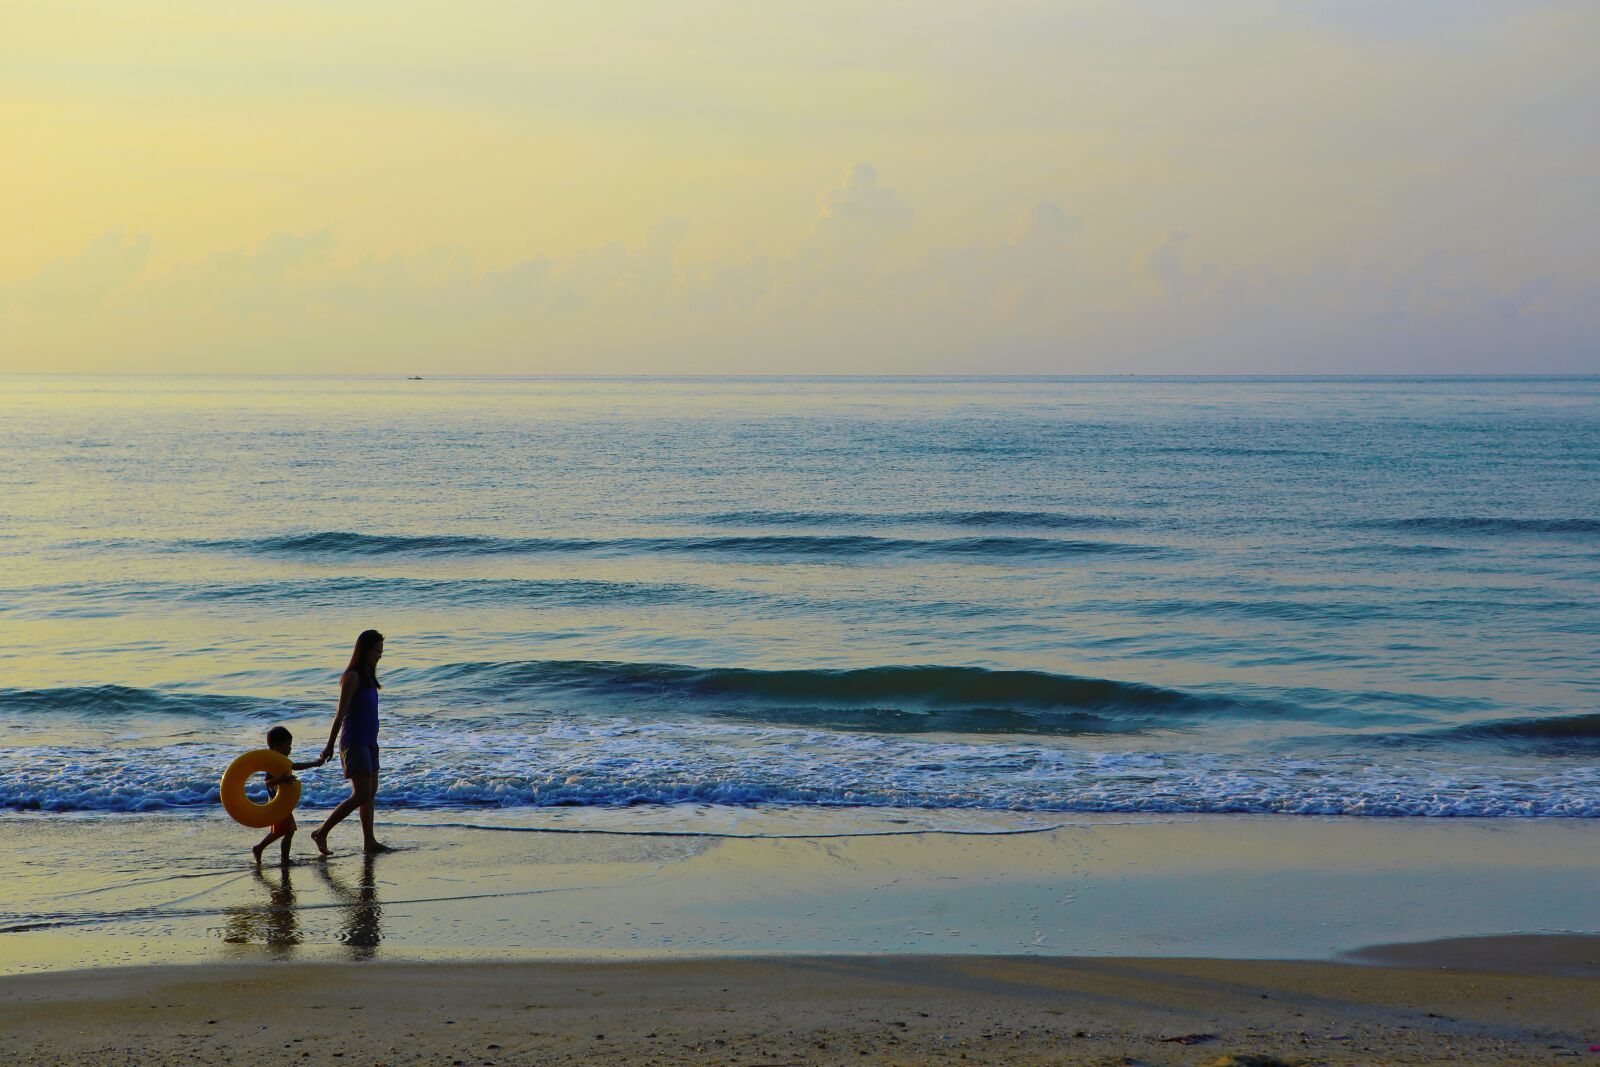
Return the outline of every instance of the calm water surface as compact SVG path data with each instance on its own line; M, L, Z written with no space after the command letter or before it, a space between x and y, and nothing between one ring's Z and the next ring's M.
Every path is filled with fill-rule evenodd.
M425 808L721 803L851 809L1254 812L1402 815L1600 816L1600 691L1593 651L1600 624L1600 379L1386 379L704 380L93 378L0 377L0 782L0 806L49 811L206 810L221 766L280 721L316 750L354 634L371 625L386 632L383 792L391 804ZM307 773L308 804L327 804L343 793L336 772Z

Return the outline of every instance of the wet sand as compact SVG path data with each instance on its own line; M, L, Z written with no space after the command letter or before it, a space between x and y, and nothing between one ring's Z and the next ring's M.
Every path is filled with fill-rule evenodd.
M8 1063L34 1064L298 1062L492 1064L1235 1064L1566 1063L1600 1039L1600 978L1385 968L1320 962L946 957L815 957L619 963L427 964L232 964L74 972L0 979L0 1053Z
M483 813L395 816L382 826L387 839L404 850L369 861L350 851L355 832L333 839L338 855L318 862L300 841L296 866L252 868L247 849L256 836L218 817L0 817L0 973L179 963L361 960L449 962L803 955L992 955L1330 959L1366 946L1464 937L1600 932L1593 887L1600 884L1600 827L1591 820L1405 820L1260 817L1074 818L1054 828L1017 834L1017 820L992 815L946 821L955 832L922 832L909 812L835 813L825 820L779 812L575 809L535 815Z
M1506 935L1455 938L1424 942L1368 946L1345 955L1350 960L1393 966L1454 971L1481 971L1591 977L1600 977L1600 935Z

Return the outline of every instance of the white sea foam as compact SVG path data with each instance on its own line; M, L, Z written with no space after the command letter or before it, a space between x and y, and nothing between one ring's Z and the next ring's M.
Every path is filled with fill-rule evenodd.
M1062 744L978 743L687 722L623 722L595 719L523 723L512 729L400 720L385 725L381 792L386 806L421 809L688 804L985 809L1036 812L1272 813L1369 816L1600 817L1600 769L1576 760L1487 764L1401 754L1252 757L1224 753L1089 751ZM143 812L215 805L219 772L238 749L208 742L146 747L125 743L113 748L44 746L17 749L0 768L0 806L51 811ZM332 767L302 772L307 806L328 807L345 794Z

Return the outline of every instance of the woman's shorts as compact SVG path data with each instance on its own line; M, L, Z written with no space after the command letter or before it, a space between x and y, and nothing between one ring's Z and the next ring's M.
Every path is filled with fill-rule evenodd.
M343 777L347 779L357 776L375 776L379 770L379 748L375 745L358 745L340 749L340 755Z

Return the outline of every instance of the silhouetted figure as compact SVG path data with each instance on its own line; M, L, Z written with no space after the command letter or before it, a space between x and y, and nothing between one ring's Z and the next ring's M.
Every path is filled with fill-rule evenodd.
M311 837L322 855L332 854L327 842L328 832L359 807L366 853L389 850L374 837L375 797L379 776L378 720L379 690L376 667L383 654L384 635L370 628L358 636L349 665L341 677L341 691L338 707L322 757L330 758L337 740L344 777L351 782L351 796L338 805Z
M290 863L291 843L298 826L291 813L281 821L271 826L268 833L252 850L255 863L259 868L264 850L274 841L281 840L280 863L286 865ZM291 753L293 741L291 731L280 725L270 729L266 735L267 747L287 757ZM275 779L270 773L265 775L270 798L276 796L279 785L294 778L293 771L319 767L327 760L326 755L316 760L299 763L291 763L291 773Z

